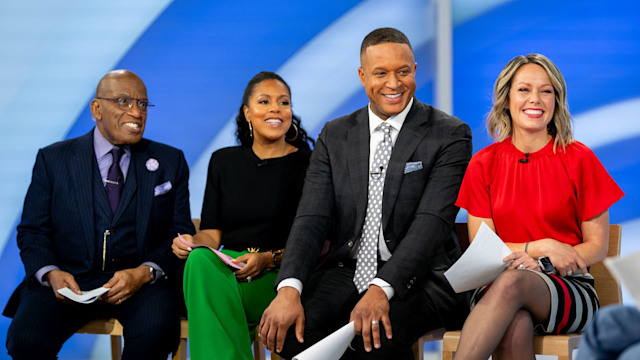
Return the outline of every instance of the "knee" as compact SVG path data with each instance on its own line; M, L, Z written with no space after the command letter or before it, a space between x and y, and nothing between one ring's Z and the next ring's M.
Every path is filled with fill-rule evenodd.
M210 281L212 277L225 271L227 267L213 252L206 248L197 248L191 252L187 259L184 272L185 276L184 279L186 280L195 278L202 279L206 281ZM230 271L228 271L229 274L234 274Z
M305 345L314 341L313 336L308 336L307 332L305 327L305 343L299 343L295 335L295 326L291 326L287 332L282 350L282 351L277 354L284 359L292 359L311 345Z
M185 269L189 268L194 267L198 268L206 264L211 262L209 255L214 253L205 248L198 248L192 250L188 257L186 261Z
M509 299L515 299L527 294L528 292L526 278L526 271L520 270L507 270L496 279L485 296L489 295L496 296L503 302L511 301Z
M59 349L62 345L56 346L51 344L54 339L40 332L34 327L19 321L12 321L8 331L6 344L9 355L14 359L42 359L55 358Z

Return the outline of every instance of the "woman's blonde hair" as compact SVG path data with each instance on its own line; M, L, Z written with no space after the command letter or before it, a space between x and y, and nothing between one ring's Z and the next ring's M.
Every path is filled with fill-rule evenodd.
M519 56L511 60L503 69L499 75L494 86L494 103L492 109L487 118L486 125L490 135L497 141L502 141L512 135L512 121L509 110L509 93L514 76L520 67L526 64L537 64L545 70L553 86L555 95L555 108L552 120L547 127L548 134L555 137L554 152L558 145L563 149L574 141L572 133L572 119L568 109L566 93L566 83L560 71L548 58L540 54L529 54L525 56Z

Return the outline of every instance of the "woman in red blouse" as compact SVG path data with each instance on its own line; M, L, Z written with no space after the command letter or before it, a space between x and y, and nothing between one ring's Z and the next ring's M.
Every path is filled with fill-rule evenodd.
M507 64L498 77L494 90L494 104L487 120L488 130L497 142L476 153L468 166L456 205L468 210L468 233L472 239L483 221L495 231L513 252L503 260L512 261L505 272L489 286L477 289L472 297L472 311L464 325L457 354L461 359L486 359L493 353L495 359L534 359L533 334L556 334L580 332L599 306L588 267L604 259L608 246L609 207L624 195L591 150L572 138L571 119L566 102L566 84L561 73L549 59L538 53L516 57ZM544 257L556 268L553 273L546 273L537 260Z

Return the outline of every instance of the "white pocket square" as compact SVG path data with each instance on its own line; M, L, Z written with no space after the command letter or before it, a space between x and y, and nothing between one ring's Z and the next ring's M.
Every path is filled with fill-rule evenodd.
M406 174L420 170L423 168L423 165L421 161L416 161L418 162L410 162L406 163L404 170L404 174Z
M157 196L162 195L168 192L172 189L172 185L170 181L165 182L165 183L155 186L154 191L154 196Z

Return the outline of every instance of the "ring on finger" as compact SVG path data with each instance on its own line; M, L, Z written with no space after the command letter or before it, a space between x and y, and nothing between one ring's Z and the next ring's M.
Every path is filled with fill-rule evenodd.
M118 303L118 305L121 304L122 300L123 299L118 299L117 305Z
M518 269L526 269L526 267L522 264L521 263L518 267Z
M569 276L573 275L573 271L572 270L568 270L566 274L568 276Z
M247 278L247 282L251 282L252 280L251 276L247 276L246 280Z
M372 320L371 324L374 325L379 324L379 321L377 320Z

